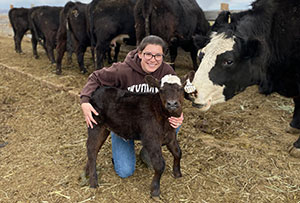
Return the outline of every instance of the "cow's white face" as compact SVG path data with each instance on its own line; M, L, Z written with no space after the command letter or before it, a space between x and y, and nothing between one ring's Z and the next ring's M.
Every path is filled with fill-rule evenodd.
M232 51L235 42L233 38L226 38L223 33L219 34L213 33L211 36L211 40L209 44L200 51L204 54L201 62L199 67L195 75L194 79L192 83L196 88L197 92L196 96L194 99L194 105L198 106L201 110L205 111L209 109L211 105L217 104L225 101L225 97L223 94L225 86L214 83L211 79L209 74L213 67L215 66L218 56L228 51Z

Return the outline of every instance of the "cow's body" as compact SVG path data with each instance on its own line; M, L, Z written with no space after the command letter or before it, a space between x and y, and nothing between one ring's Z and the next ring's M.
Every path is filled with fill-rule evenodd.
M180 164L181 152L176 137L176 130L170 126L168 119L171 116L179 117L182 111L184 93L181 83L187 79L180 80L177 76L170 76L168 75L161 79L161 83L152 77L147 76L146 82L159 89L159 93L154 94L150 93L135 93L111 87L102 87L96 90L92 96L91 103L99 114L99 116L93 116L98 123L93 129L89 128L88 133L87 147L88 159L86 167L86 174L89 174L91 187L97 187L98 181L96 170L96 161L98 152L108 136L110 130L125 139L131 139L140 140L145 148L148 152L155 172L151 186L151 196L158 196L160 193L160 179L165 167L164 160L162 156L161 146L166 145L174 157L173 173L175 177L181 177ZM190 75L187 77L194 77Z
M87 10L88 12L88 4L84 4L79 2L67 2L60 14L60 23L59 28L57 32L57 55L56 62L57 64L56 73L60 75L62 71L61 68L62 59L65 51L67 50L67 46L68 40L72 41L72 45L74 48L79 66L81 72L83 73L87 72L87 71L84 65L84 54L88 46L91 46L89 31L88 16ZM69 32L69 38L67 37ZM94 55L92 52L92 58Z
M26 32L30 29L30 25L28 21L28 17L29 9L27 8L14 8L10 9L8 14L10 23L13 29L14 35L15 51L18 53L22 53L21 44L22 39Z
M134 9L135 13L136 33L137 41L138 45L144 37L150 34L157 35L164 39L168 43L170 54L171 62L175 68L174 64L177 54L177 48L182 47L186 51L190 52L193 63L194 69L198 69L196 54L197 54L197 50L193 42L193 36L198 35L205 36L209 30L209 25L201 8L200 8L195 0L176 0L172 1L166 0L138 0Z
M38 56L36 48L38 40L39 41L43 41L43 45L47 53L47 55L49 59L52 63L55 63L54 53L53 52L56 46L56 34L59 27L59 17L60 11L64 8L62 7L61 7L39 6L41 7L35 7L31 9L30 8L29 17L29 21L31 28L32 33L32 38L33 52L35 57L37 58Z
M211 35L211 39L205 48L202 49L204 56L193 81L197 91L194 100L194 106L200 107L204 110L208 110L211 105L225 101L242 91L248 86L256 84L260 86L260 92L267 94L276 92L284 96L293 98L295 104L295 108L292 122L290 124L292 128L300 129L300 31L299 27L300 19L300 1L296 0L288 0L284 1L276 0L258 0L252 4L253 8L237 24L235 30L225 29ZM293 144L295 148L300 148L300 140Z
M135 39L135 34L133 10L135 2L135 0L93 0L90 4L89 12L90 14L90 27L92 48L95 48L96 54L96 68L99 69L103 67L103 60L106 53L110 51L110 44L113 39L119 35L124 34L128 35L131 39L126 42L131 45L135 45L136 37Z

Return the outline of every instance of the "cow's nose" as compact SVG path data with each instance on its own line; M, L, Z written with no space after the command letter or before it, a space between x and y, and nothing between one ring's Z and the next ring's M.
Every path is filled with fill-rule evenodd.
M172 101L167 101L167 108L174 110L174 109L178 108L179 104L178 106L178 101L174 100L170 100Z

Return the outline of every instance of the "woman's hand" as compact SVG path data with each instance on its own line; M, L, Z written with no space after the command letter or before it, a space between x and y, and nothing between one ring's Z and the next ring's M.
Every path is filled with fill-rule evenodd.
M99 115L98 113L93 107L90 103L82 103L81 106L85 119L86 122L88 127L94 128L93 127L93 123L96 124L98 123L94 120L94 119L92 115L92 113L93 113L98 116Z
M172 117L168 118L169 121L171 126L174 128L178 128L182 123L184 119L183 114L182 112L180 117Z

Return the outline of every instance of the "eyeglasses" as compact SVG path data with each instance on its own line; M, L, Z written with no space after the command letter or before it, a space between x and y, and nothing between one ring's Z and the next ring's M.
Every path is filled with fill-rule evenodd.
M154 57L156 61L159 61L163 59L164 55L162 54L156 54L154 55L150 52L144 52L146 53L142 53L144 54L144 58L147 60L150 60Z

